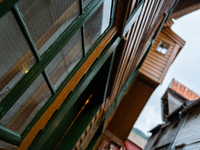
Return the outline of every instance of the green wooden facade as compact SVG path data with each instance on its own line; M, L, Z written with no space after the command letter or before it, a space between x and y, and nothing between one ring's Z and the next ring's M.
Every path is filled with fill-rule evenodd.
M108 102L109 93L112 91L113 80L115 77L116 65L122 57L121 46L134 24L136 24L144 6L144 1L128 1L123 6L119 6L122 1L118 0L61 0L57 1L51 0L46 1L12 0L2 0L0 3L0 40L1 48L0 65L1 69L0 80L0 140L12 145L16 148L23 149L91 149L95 146L105 127L108 118L114 112L130 85L136 79L138 71L158 33L153 30L153 34L149 34L150 45L146 48L144 42L138 56L142 57L137 65L133 66L125 83L121 88L113 102ZM124 14L124 25L115 23L119 20L117 13ZM160 22L160 26L157 26L157 30L161 29L167 18L167 14L164 19ZM169 13L174 3L170 3L167 9ZM144 48L148 50L142 52Z

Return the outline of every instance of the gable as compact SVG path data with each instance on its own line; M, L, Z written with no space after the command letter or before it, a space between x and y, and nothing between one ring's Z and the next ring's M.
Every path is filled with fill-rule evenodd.
M179 99L179 98L174 96L171 92L169 92L167 93L168 99L168 115L170 115L172 113L184 103L184 102Z

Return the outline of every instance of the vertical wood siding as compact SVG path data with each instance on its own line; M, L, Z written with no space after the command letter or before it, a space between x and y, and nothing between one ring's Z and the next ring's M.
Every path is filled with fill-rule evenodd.
M146 30L147 28L152 26L154 22L151 20L155 19L155 12L161 7L162 3L158 0L154 0L150 1L146 0L143 5L143 7L141 13L139 17L133 25L127 34L126 33L125 39L126 43L125 44L120 62L117 72L117 73L113 87L110 98L112 100L114 100L117 95L118 95L125 83L127 79L135 67L137 62L136 57L138 53L140 44L141 44L143 37L144 33L145 35L147 31ZM135 2L136 1L133 1L133 5L130 12L132 12L132 8L134 8L136 4L138 4L139 1Z

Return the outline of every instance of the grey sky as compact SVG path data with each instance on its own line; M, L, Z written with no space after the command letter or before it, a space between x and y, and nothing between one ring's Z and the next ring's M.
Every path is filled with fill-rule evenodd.
M186 43L184 47L181 51L176 59L171 66L162 84L159 86L157 88L152 95L146 105L136 123L134 126L135 127L141 130L146 134L148 135L148 131L155 127L157 124L162 123L161 118L161 100L160 100L168 86L172 80L174 78L181 83L195 92L200 95L200 50L199 46L200 42L200 10L197 10L174 21L174 25L172 25L172 30L184 40L186 41Z

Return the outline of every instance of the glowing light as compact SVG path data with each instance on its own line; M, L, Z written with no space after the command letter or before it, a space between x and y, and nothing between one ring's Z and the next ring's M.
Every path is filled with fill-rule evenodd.
M88 100L90 99L86 100L85 104L86 104L90 101Z
M28 70L26 70L25 73L28 73Z

